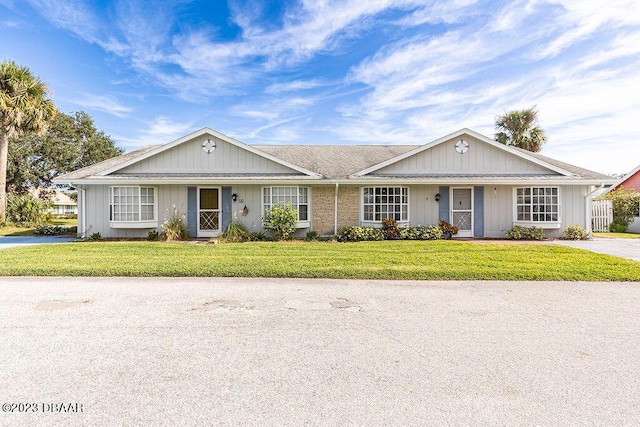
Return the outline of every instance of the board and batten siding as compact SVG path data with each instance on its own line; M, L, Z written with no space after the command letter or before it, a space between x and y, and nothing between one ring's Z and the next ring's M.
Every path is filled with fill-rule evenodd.
M247 173L258 174L262 173L277 174L299 174L298 172L276 162L214 137L203 136L179 145L119 170L117 174L154 173L200 173L216 171L214 173L239 174ZM216 141L216 149L209 154L205 153L202 148L202 144L208 137Z
M484 219L485 237L498 238L503 238L508 230L513 226L515 205L514 194L514 188L523 186L486 185L484 192ZM586 229L586 195L588 191L588 186L559 186L560 192L560 198L561 224L559 229L545 229L545 237L561 237L566 227L573 225L578 225Z
M504 185L486 185L482 186L474 186L474 198L479 188L483 188L481 197L483 201L482 212L483 229L484 237L495 238L504 238L507 231L513 226L514 218L514 189L518 186ZM450 186L422 185L411 185L410 190L410 204L409 209L411 226L424 225L435 225L442 216L440 210L441 206L449 208L447 200L449 196ZM588 186L561 186L561 225L560 229L546 229L544 234L548 237L561 237L564 230L567 226L578 225L586 229L586 195L588 190ZM440 204L434 200L436 193L441 193ZM474 232L474 237L480 237L480 230L476 228ZM474 226L479 225L477 215L474 219ZM476 201L474 214L478 212Z
M172 204L177 207L179 211L187 215L189 207L188 192L188 187L207 188L219 188L237 195L237 202L231 202L230 211L222 214L231 217L223 219L223 224L227 224L235 219L241 222L251 231L262 231L262 185L241 185L223 186L213 182L208 184L190 185L149 185L157 188L158 200L157 210L158 214L158 226L156 230L161 231L164 218L172 213ZM150 228L139 229L133 228L111 228L109 222L109 185L89 185L87 189L86 231L87 237L98 231L102 237L111 238L133 238L146 237ZM304 228L297 231L296 236L303 236L309 229ZM310 188L310 212L312 212L312 193L314 188ZM243 213L245 205L249 213L244 217ZM189 223L193 218L184 220ZM188 224L192 230L194 224Z
M463 138L469 142L469 150L462 155L455 150L455 145L460 138L452 139L371 173L371 175L441 174L445 175L466 174L470 175L485 174L544 175L553 175L557 173L537 164L526 160L506 151L497 148L471 137Z
M87 185L86 223L85 230L87 236L99 232L102 237L113 238L133 238L146 237L150 229L120 228L111 228L109 222L109 192L110 186L106 185ZM161 226L165 216L170 215L170 210L173 204L177 207L180 212L186 212L187 206L187 185L149 185L157 189L157 203L158 225L157 230L161 231Z

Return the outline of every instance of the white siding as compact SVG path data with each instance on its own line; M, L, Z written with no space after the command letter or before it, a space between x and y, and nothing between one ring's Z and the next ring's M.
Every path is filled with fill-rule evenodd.
M232 204L232 217L240 221L251 231L258 231L262 229L262 213L261 186L257 185L232 185L232 194L234 193L238 195L238 200ZM250 212L245 216L241 215L245 205Z
M488 185L490 186L484 186L484 231L485 237L498 238L504 238L506 232L513 226L513 212L514 208L513 191L513 186Z
M115 173L202 173L206 172L225 173L281 173L285 174L298 173L278 163L248 151L244 149L214 137L202 136L186 142L120 170ZM202 143L208 138L215 139L217 147L212 153L208 154L202 150Z
M494 185L484 185L484 236L492 238L504 238L507 231L512 227L514 220L514 210L513 189L517 186ZM561 229L546 229L544 234L548 237L561 237L565 227L572 225L579 225L586 229L586 195L588 191L588 186L561 186L560 190L561 194ZM410 189L410 226L438 224L439 216L439 204L435 200L435 194L439 192L439 186L429 185L412 185Z
M459 154L455 149L455 145L460 138L453 139L440 144L374 172L370 175L387 174L418 174L423 173L450 174L505 174L520 175L533 174L537 175L544 174L553 175L557 173L506 151L494 147L484 142L465 135L464 139L470 144L467 153Z
M410 226L424 225L437 225L439 218L439 203L435 201L435 196L439 191L439 187L436 185L416 185L412 186L409 186L409 210Z
M109 224L109 186L105 185L94 185L87 186L86 233L87 237L96 232L100 233L102 237L109 238L125 238L146 237L151 228L143 229L129 229L111 228ZM180 211L186 213L187 207L187 185L163 185L155 187L158 189L158 226L157 230L160 231L164 217L168 215L172 204L175 204Z

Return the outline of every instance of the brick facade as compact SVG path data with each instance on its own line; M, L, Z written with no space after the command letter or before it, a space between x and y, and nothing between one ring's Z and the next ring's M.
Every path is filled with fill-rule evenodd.
M334 234L334 229L335 187L315 187L312 192L313 196L313 207L312 212L313 230L321 234ZM338 229L348 226L359 224L359 187L339 187L338 198Z

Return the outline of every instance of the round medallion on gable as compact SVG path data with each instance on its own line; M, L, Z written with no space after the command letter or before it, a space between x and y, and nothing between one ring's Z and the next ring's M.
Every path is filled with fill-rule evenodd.
M455 144L455 148L458 153L463 154L467 152L469 148L469 143L466 141L462 139Z
M202 148L205 153L210 154L214 151L216 147L216 143L213 139L208 139L202 143Z

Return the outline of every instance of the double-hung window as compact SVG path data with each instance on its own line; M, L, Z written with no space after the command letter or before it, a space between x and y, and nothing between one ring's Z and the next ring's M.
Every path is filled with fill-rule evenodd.
M520 187L516 189L516 221L523 222L542 223L540 222L555 223L560 223L560 210L559 187Z
M110 188L110 224L112 228L151 228L157 226L157 201L156 188L152 187L136 186L115 186Z
M298 219L298 228L310 227L309 212L309 191L307 187L297 187L275 186L273 187L263 187L263 213L269 210L274 206L281 205L286 207L289 203L292 209L297 211Z
M388 218L394 219L399 222L406 222L409 220L408 215L408 209L409 189L406 187L365 187L363 190L363 220L366 222L378 222Z

